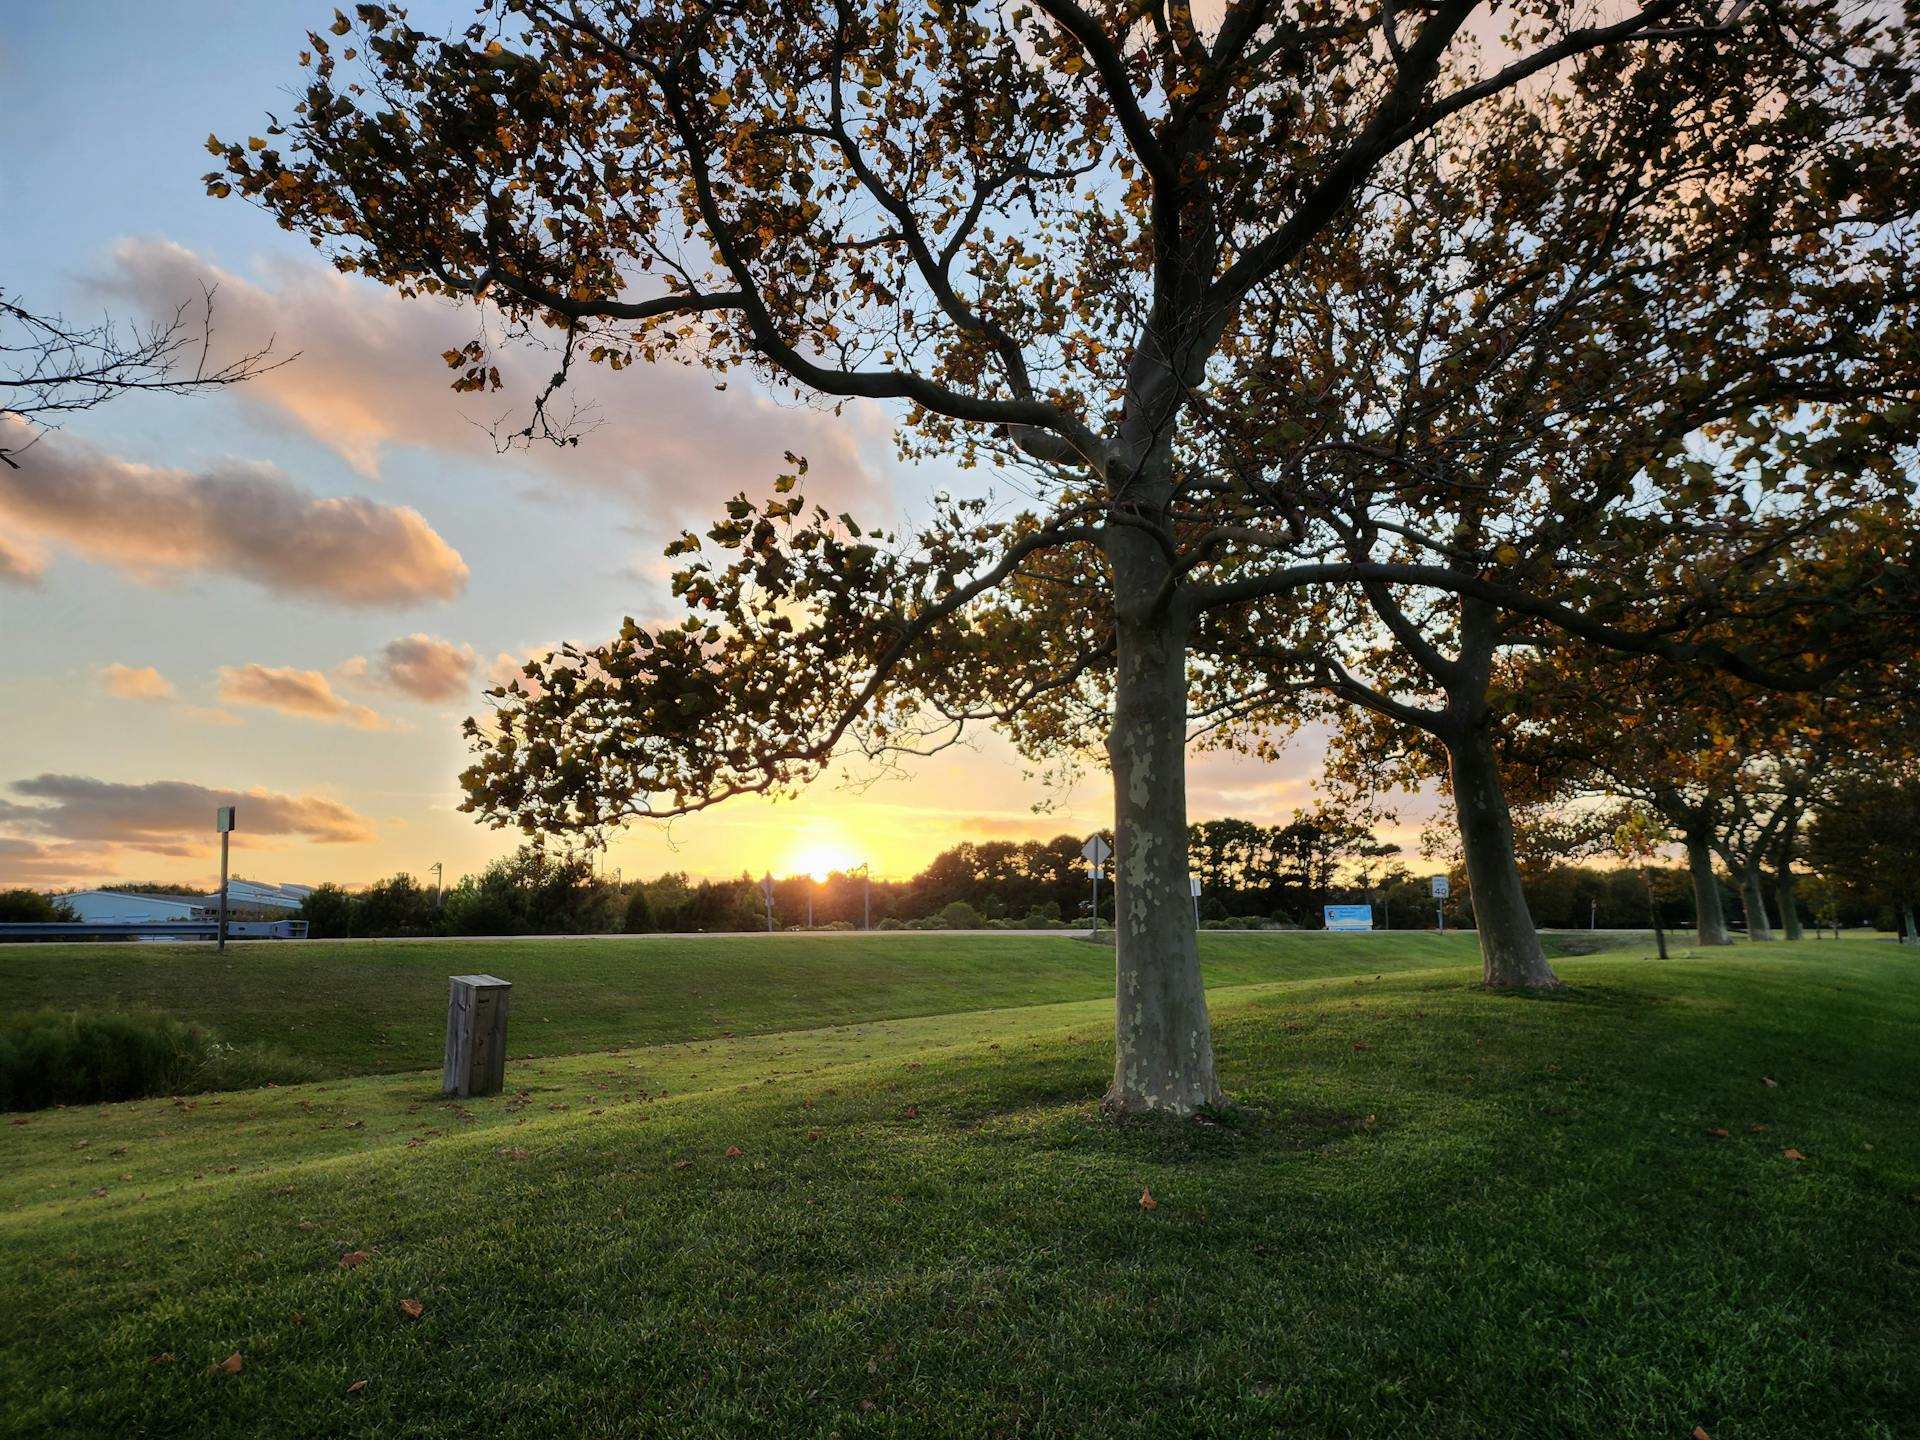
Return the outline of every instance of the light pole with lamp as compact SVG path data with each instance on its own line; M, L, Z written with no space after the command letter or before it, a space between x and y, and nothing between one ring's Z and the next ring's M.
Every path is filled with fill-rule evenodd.
M858 868L863 876L863 931L871 931L871 887L870 862L862 862Z

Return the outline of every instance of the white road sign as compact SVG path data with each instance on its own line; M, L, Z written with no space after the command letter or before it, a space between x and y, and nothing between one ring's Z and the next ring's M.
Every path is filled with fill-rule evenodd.
M1096 834L1088 839L1081 852L1084 858L1095 865L1100 865L1112 855L1111 847L1102 836Z
M1430 883L1431 887L1430 893L1433 898L1447 898L1450 893L1450 882L1447 876L1433 876Z

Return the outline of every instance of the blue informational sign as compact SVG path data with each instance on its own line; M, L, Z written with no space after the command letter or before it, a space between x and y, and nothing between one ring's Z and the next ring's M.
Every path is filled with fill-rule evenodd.
M1371 931L1373 927L1373 913L1370 904L1353 905L1328 905L1324 907L1325 927L1328 931Z

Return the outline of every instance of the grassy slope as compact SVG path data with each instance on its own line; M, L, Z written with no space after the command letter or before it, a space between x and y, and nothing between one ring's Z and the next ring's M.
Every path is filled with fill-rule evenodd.
M1223 1125L1113 1125L1092 1106L1110 1064L1107 1004L1093 1001L517 1063L509 1079L528 1093L444 1109L426 1075L380 1077L201 1100L42 1113L0 1140L0 1433L470 1434L476 1410L500 1433L1499 1435L1893 1437L1920 1427L1920 1075L1920 964L1891 947L1827 945L1729 951L1704 961L1566 960L1575 993L1546 1001L1488 998L1459 969L1265 984L1215 994L1219 1060L1240 1107ZM207 1365L238 1349L244 1373L209 1377Z
M1057 936L887 934L462 943L458 941L243 945L219 957L209 945L0 946L0 992L13 1007L145 1004L209 1024L229 1043L268 1043L339 1076L437 1065L444 1043L447 976L466 971L492 972L515 982L510 1046L516 1055L552 1055L700 1037L1093 998L1112 994L1112 950ZM1471 935L1352 936L1313 934L1208 934L1204 945L1209 983L1219 985L1464 963L1476 953Z

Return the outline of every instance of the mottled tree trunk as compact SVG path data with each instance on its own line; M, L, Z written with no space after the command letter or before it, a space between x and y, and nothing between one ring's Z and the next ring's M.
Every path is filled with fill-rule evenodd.
M1901 904L1902 931L1900 944L1920 944L1920 929L1916 928L1915 910L1910 902Z
M1689 866L1695 898L1698 944L1702 946L1724 946L1732 943L1726 922L1720 887L1714 869L1711 845L1704 835L1690 831L1686 840Z
M1512 822L1491 740L1483 726L1473 724L1443 738L1448 748L1452 791L1466 863L1486 986L1501 989L1551 989L1562 985L1547 961L1526 902L1514 852Z
M1185 789L1185 735L1187 716L1186 638L1183 627L1163 617L1135 621L1123 617L1118 626L1113 719L1108 745L1115 795L1116 1062L1107 1104L1117 1112L1186 1115L1219 1099L1189 883Z
M1772 941L1774 937L1760 884L1760 874L1757 865L1747 865L1740 872L1742 903L1749 941Z
M1797 878L1789 866L1783 866L1776 873L1774 889L1775 901L1780 917L1782 937L1790 943L1804 940L1804 930L1799 912L1796 889Z

